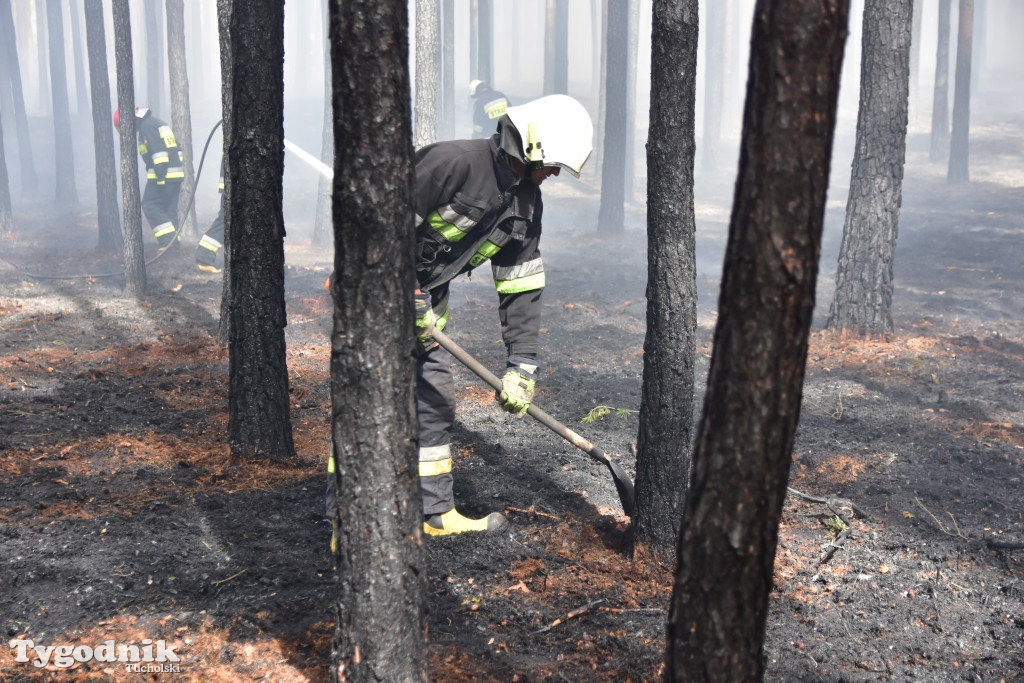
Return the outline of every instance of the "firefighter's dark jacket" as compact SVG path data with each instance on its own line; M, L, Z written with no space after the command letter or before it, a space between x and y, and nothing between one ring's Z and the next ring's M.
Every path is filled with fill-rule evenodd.
M136 117L136 125L138 136L138 148L147 170L147 180L156 180L161 185L168 181L180 181L184 179L184 164L182 152L170 127L147 111L142 117Z
M520 180L504 152L498 149L498 134L486 139L446 141L426 146L417 151L415 162L415 198L417 249L417 280L421 290L435 292L434 301L444 305L437 313L447 320L447 296L435 296L450 280L490 260L499 300L499 312L503 336L509 355L537 358L541 297L545 279L539 248L542 207L540 188L528 180Z

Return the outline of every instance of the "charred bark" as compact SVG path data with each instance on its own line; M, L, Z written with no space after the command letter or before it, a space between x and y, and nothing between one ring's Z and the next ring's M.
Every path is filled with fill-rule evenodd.
M84 0L85 22L91 93L97 202L98 246L99 252L114 253L123 249L123 240L120 230L120 220L117 203L117 181L115 170L113 129L110 124L110 105L111 99L108 75L107 50L102 0Z
M699 427L681 537L678 566L669 618L667 676L668 680L718 681L760 681L764 672L763 644L779 523L787 485L811 323L848 8L847 0L761 0L756 4L739 170L724 266L718 319L703 418Z
M426 575L421 543L423 516L419 490L416 428L413 291L415 286L411 231L413 179L405 0L355 0L331 3L330 22L335 140L335 181L333 199L335 253L332 287L334 310L331 361L333 464L332 476L338 504L330 511L335 532L334 555L337 573L337 620L332 649L331 681L428 681L424 602Z
M947 180L951 183L960 184L969 182L969 138L973 33L974 25L974 0L960 0L953 112L949 162Z
M908 112L909 70L912 0L866 0L864 10L860 98L855 149L844 228L837 269L835 292L828 319L828 327L865 333L884 334L892 331L893 264L896 247L902 192Z
M49 66L51 89L55 147L55 199L58 206L75 206L78 200L75 180L73 140L68 93L64 44L63 5L62 0L47 0L47 24L49 43Z
M647 148L648 184L648 251L647 328L644 346L644 373L638 439L635 491L634 542L670 564L677 548L690 463L693 434L694 365L697 296L696 283L694 181L696 75L698 35L698 0L659 0L653 4L650 124L650 137L660 142Z
M229 444L234 457L261 457L282 462L296 458L291 426L285 339L284 254L285 231L282 206L284 158L283 100L284 6L273 0L228 2L227 30L232 59L231 90L224 94L232 99L231 115L225 126L225 152L229 161L224 171L230 220L229 250L232 259L228 285L231 302L228 325L229 377Z
M137 137L134 112L135 101L130 13L128 0L114 0L112 5L117 86L118 109L120 113L119 139L120 151L120 171L122 194L122 239L124 252L125 288L126 296L141 298L146 292L146 277L143 246L141 204L138 175Z

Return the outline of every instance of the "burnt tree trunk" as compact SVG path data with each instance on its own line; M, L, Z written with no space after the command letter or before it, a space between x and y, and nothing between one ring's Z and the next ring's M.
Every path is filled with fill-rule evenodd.
M779 522L786 493L812 316L848 9L848 0L759 0L755 8L748 87L737 182L724 265L717 326L703 417L699 425L669 617L667 679L683 681L761 681L764 670L763 647Z
M629 6L627 2L610 1L608 7L607 34L606 43L607 57L606 72L607 76L605 93L606 103L605 125L602 132L603 152L601 176L601 196L598 220L598 232L617 234L624 232L624 175L627 110L628 18Z
M455 65L455 11L454 0L441 0L441 38L442 60L441 72L442 76L439 138L444 139L452 139L456 136L455 115L455 92L456 88Z
M949 183L961 184L969 182L969 140L973 31L974 25L974 0L960 0L956 62L954 98L948 172L947 179Z
M568 94L568 63L569 5L567 0L547 0L545 12L544 80L543 94Z
M893 264L896 246L902 193L908 112L910 42L913 0L865 0L862 39L861 86L855 150L844 227L837 268L835 292L828 319L828 327L865 333L884 334L892 331Z
M117 203L117 181L115 169L113 129L110 124L111 100L108 76L107 50L102 0L84 0L86 39L91 90L97 205L98 237L98 250L105 253L114 253L122 249L123 241L120 230L120 220Z
M62 0L47 0L47 24L49 43L49 67L51 87L55 148L55 198L57 206L75 206L78 200L75 179L72 128L67 83L65 52L64 47L63 4Z
M25 195L34 196L38 191L38 178L35 170L22 83L20 72L20 63L17 51L15 26L10 0L0 0L0 49L4 50L7 63L13 103L13 114L17 136L20 171L21 189Z
M229 444L234 457L261 457L282 461L296 458L291 426L285 339L284 254L284 224L282 207L284 156L283 102L284 4L273 0L230 1L227 28L232 60L231 89L224 94L232 100L231 115L224 125L225 151L228 158L225 179L230 220L229 251L232 261L228 284L231 300L228 325L229 376Z
M934 85L930 142L930 161L939 162L947 160L950 142L949 119L949 104L948 100L950 21L951 0L938 0L938 31L936 65Z
M138 299L146 293L146 278L142 232L141 200L138 179L137 137L134 112L135 103L133 62L129 0L113 0L112 11L113 19L118 109L120 113L119 139L120 151L120 173L122 193L122 239L124 251L125 283L125 294Z
M660 142L647 148L648 186L648 251L647 328L644 345L644 371L638 440L635 490L634 543L671 564L677 547L690 463L693 431L694 365L697 299L696 283L694 181L696 75L698 35L698 0L656 0L653 5L650 124L650 138Z
M332 545L337 574L337 621L332 648L331 681L428 681L425 616L426 570L422 547L422 507L418 478L413 295L415 286L412 229L413 179L405 0L355 0L331 3L330 22L335 138L333 327L331 356L332 436L331 475L338 503L330 512L335 533ZM344 144L352 139L364 144Z
M231 279L232 261L231 247L232 221L230 195L228 183L231 161L228 155L227 138L233 113L233 89L234 57L231 40L230 25L232 14L233 0L217 0L217 15L219 58L221 69L222 137L222 161L221 176L224 182L223 193L221 201L224 213L224 262L218 339L227 343L231 333L232 307L234 303L231 293Z
M171 109L172 127L178 144L183 153L185 177L179 197L179 213L184 233L194 237L198 232L194 202L190 201L195 192L194 148L191 121L191 108L185 44L185 31L184 0L166 0L168 65L171 94ZM184 230L185 223L192 227L187 231ZM187 207L188 215L184 214Z

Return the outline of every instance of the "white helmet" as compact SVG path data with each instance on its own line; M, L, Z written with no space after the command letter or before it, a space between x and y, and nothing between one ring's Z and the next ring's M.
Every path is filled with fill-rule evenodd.
M522 105L508 108L505 115L499 120L500 146L507 153L524 162L530 170L538 170L545 166L558 166L578 177L593 148L593 123L584 106L573 98L566 95L557 94L543 97Z
M473 97L477 96L478 92L482 86L486 86L486 83L481 80L477 79L470 82L469 87L470 96Z

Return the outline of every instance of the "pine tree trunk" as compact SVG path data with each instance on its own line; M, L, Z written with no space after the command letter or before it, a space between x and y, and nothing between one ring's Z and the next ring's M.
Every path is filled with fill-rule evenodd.
M827 326L862 333L884 334L892 331L893 264L897 239L907 131L912 0L866 0L864 8L861 86L855 150L843 233L836 276L835 291Z
M653 6L650 125L650 137L660 142L647 148L648 186L648 243L647 329L644 345L644 373L637 452L636 511L633 521L635 546L645 548L671 566L675 559L690 464L693 433L694 376L697 298L696 283L694 181L696 75L697 62L698 0L657 0Z
M83 117L89 108L89 98L84 63L86 57L81 38L81 30L80 7L79 3L70 3L69 11L72 39L77 107L75 112L77 117Z
M478 0L478 51L477 60L478 78L493 86L493 0Z
M15 28L11 4L10 0L0 0L0 46L5 52L10 80L13 104L13 112L17 136L21 186L22 193L30 197L35 196L38 191L38 179L34 166L34 157L32 151L17 48Z
M198 233L194 197L196 180L195 173L193 136L192 132L190 95L185 46L185 31L184 0L166 0L168 60L169 77L171 90L171 108L172 128L179 146L183 153L185 176L179 198L179 213L182 217L182 231L186 236L195 237Z
M164 89L162 62L162 40L159 17L160 5L159 0L146 0L144 4L145 30L146 43L145 47L146 69L146 91L147 99L146 106L161 116L165 116L162 100Z
M329 36L328 35L328 14L329 0L322 0L321 9L324 39L323 51L324 55L324 105L320 161L333 168L333 111L331 99L332 85ZM317 202L313 234L313 244L323 247L329 245L333 236L331 217L331 196L333 180L321 174L318 181Z
M228 320L229 382L228 440L234 457L261 457L282 462L296 458L291 426L285 339L284 254L284 225L282 205L282 185L284 160L283 95L284 33L284 6L276 0L231 1L228 19L228 37L232 54L245 57L233 60L231 97L233 104L225 129L225 152L228 158L225 178L230 219L229 250L232 261L228 285L232 301Z
M706 3L707 28L705 32L704 89L701 158L703 171L712 172L717 168L717 158L721 135L721 121L723 110L726 57L727 52L726 31L726 19L727 7L723 1Z
M949 67L950 17L951 0L938 0L938 31L936 65L933 94L932 121L930 141L930 162L940 162L947 160L950 142L948 93Z
M0 234L5 234L14 230L14 225L11 198L7 168L6 155L4 146L3 135L0 133ZM0 121L0 131L2 131L2 121Z
M49 40L50 72L55 148L56 193L55 198L57 205L67 207L76 205L78 200L75 179L73 140L67 84L65 53L64 47L63 4L62 0L47 0L47 24Z
M417 0L416 7L415 47L416 51L414 136L413 140L414 148L418 149L437 141L440 77L439 9L436 0Z
M141 202L138 179L137 137L134 112L135 100L130 13L128 0L114 0L112 5L117 86L117 98L120 115L119 138L120 152L120 173L122 193L122 237L124 252L125 276L125 292L128 297L141 298L146 292L146 278L142 232Z
M626 126L626 107L628 27L628 3L611 1L608 8L607 35L607 60L606 111L605 126L602 132L604 154L602 161L601 184L601 198L598 219L598 232L616 234L624 232L624 177Z
M408 63L406 0L354 0L331 4L330 26L335 127L334 248L334 324L331 359L333 478L338 503L331 512L336 531L334 549L337 577L337 624L333 639L331 681L428 681L425 614L426 570L422 547L422 503L419 490L416 427L413 291L415 286L411 216L413 182ZM356 139L365 144L343 144Z
M105 253L116 253L123 248L117 200L117 182L115 167L113 129L110 124L110 104L111 100L108 76L107 49L102 0L84 0L87 48L91 91L97 202L98 238L98 250ZM135 150L129 149L133 156Z
M969 182L969 140L973 30L974 0L960 0L953 112L949 162L947 179L949 183L960 184Z
M719 313L704 411L697 437L669 619L666 679L676 681L761 681L764 671L764 640L779 524L786 492L812 316L848 8L848 0L759 0L755 9L750 66L738 176L724 264Z

